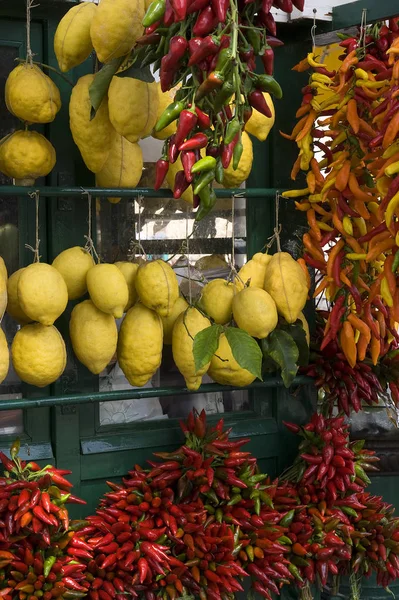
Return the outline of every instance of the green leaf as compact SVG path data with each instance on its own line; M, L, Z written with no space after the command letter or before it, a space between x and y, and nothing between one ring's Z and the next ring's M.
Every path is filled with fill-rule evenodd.
M108 91L112 78L118 70L126 57L120 57L113 60L103 66L96 74L89 88L89 95L92 107L91 114L91 120L95 117L96 113Z
M151 71L150 66L143 67L135 63L127 69L117 74L118 77L128 77L142 81L147 83L151 83L155 81Z
M264 344L264 352L267 347L267 354L281 367L281 374L285 387L290 387L297 373L298 368L297 363L299 356L299 350L294 340L290 334L281 329L275 329L266 340L267 344Z
M309 362L309 348L306 337L306 333L304 329L300 320L297 320L297 322L293 324L287 324L282 327L294 340L298 348L299 354L297 363L299 367L307 366Z
M209 363L218 348L220 334L222 333L223 329L222 325L212 325L195 334L193 345L193 352L196 372L198 371L208 363Z
M262 352L257 342L244 330L234 327L227 327L225 330L225 334L234 358L240 366L240 367L245 369L261 380L262 380Z

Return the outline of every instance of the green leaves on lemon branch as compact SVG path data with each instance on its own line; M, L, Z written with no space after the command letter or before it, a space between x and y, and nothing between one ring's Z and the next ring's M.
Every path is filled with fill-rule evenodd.
M210 361L217 350L220 336L223 331L223 327L220 325L212 325L195 334L193 345L193 352L196 372L198 371L206 365Z
M296 343L291 335L282 329L275 329L267 338L262 340L262 348L265 358L271 358L281 369L281 374L285 387L290 387L297 373L298 369L299 350Z
M307 340L305 331L300 320L298 320L292 324L288 324L280 325L280 327L290 335L293 339L298 347L299 355L297 362L299 367L307 366L309 361L309 348Z
M227 327L225 330L225 334L234 358L240 366L240 367L245 369L261 380L262 380L262 352L257 342L244 330L234 327Z
M110 84L113 77L120 67L125 59L125 57L121 57L112 60L106 64L96 73L92 83L91 84L89 90L89 95L92 107L91 114L91 121L95 116L97 111L107 93Z
M151 83L155 81L149 66L142 67L135 62L134 64L119 73L117 73L117 77L128 77L142 81L147 83Z

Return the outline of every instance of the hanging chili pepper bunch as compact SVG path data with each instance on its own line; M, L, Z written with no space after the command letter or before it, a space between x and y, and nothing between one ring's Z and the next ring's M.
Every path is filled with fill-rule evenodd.
M59 597L71 600L84 597L87 593L84 571L87 566L76 561L79 544L76 532L84 523L80 522L70 522L65 503L72 502L84 504L86 503L70 494L72 484L63 477L71 471L60 470L50 466L43 468L31 461L27 463L18 459L19 441L11 446L11 459L0 452L0 459L5 470L4 477L0 478L0 596L6 600L22 600L39 597L48 600Z
M291 14L294 7L303 10L305 0L154 0L148 9L144 19L145 35L140 39L133 60L142 65L152 64L155 70L160 69L161 89L165 92L181 83L174 101L161 116L154 130L159 132L177 119L177 132L166 140L161 158L156 165L156 190L162 185L170 164L181 158L182 168L175 176L174 197L178 199L191 184L193 189L195 205L201 204L196 219L201 220L217 201L212 186L213 180L223 184L224 172L232 161L234 171L238 168L243 151L242 134L254 108L267 117L273 116L262 92L268 92L281 99L282 94L280 86L273 78L273 48L282 44L275 36L276 26L271 10L273 6ZM262 59L265 74L255 74L257 56Z
M283 193L286 198L297 198L296 208L307 213L309 232L303 236L304 258L308 266L317 270L321 274L313 296L324 295L332 306L325 318L323 335L318 337L320 354L309 372L316 374L320 386L327 390L327 400L339 399L341 409L359 411L362 399L370 402L377 401L381 386L373 377L369 365L385 361L385 374L380 383L389 384L395 403L399 398L396 371L387 369L392 357L396 355L399 338L395 323L399 321L399 288L396 281L399 259L397 231L399 227L395 212L399 202L399 144L396 139L399 132L399 61L395 61L399 46L398 19L392 19L388 25L380 24L361 30L358 37L345 39L340 43L343 48L342 61L338 72L331 72L311 54L294 68L299 71L311 70L309 84L303 88L303 102L297 113L299 120L291 135L285 136L298 142L299 154L291 175L295 180L300 170L306 172L306 188ZM334 351L344 356L328 364ZM319 151L325 154L320 161L314 154ZM323 101L317 98L324 93Z
M370 483L366 471L375 471L377 459L373 452L365 450L363 441L349 442L349 429L342 416L326 419L322 415L314 414L310 422L302 427L292 423L286 423L288 429L303 438L299 448L300 453L293 465L281 478L297 485L300 506L294 507L285 517L289 522L289 530L285 535L291 542L289 559L298 569L297 582L300 587L317 582L324 588L329 582L333 588L337 587L337 575L347 575L370 576L374 571L377 575L377 582L384 587L399 576L398 559L399 520L393 517L394 510L381 499L365 492L364 487ZM358 579L351 577L352 586L358 586Z

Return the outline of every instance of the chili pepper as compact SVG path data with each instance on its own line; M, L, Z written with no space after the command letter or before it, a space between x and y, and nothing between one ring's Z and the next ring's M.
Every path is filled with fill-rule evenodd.
M152 2L148 8L146 13L142 22L143 26L147 28L162 18L165 12L165 0L156 0Z
M192 168L196 162L196 156L194 152L192 151L182 152L181 159L184 171L185 178L188 183L190 183L193 181L193 177L191 171Z
M162 114L156 124L154 128L155 132L160 132L170 124L177 119L184 108L184 104L179 101L175 101L169 105Z
M195 163L191 169L191 173L203 172L207 171L214 170L217 162L215 158L211 156L206 156Z
M169 163L168 161L163 159L159 159L156 164L156 174L154 188L156 190L160 189L164 181L169 168Z
M194 134L191 138L184 142L178 147L179 151L195 150L203 148L207 145L208 141L208 136L204 133L201 132Z
M204 37L214 29L214 24L217 18L213 11L212 6L206 5L201 11L198 16L192 30L194 36Z
M185 174L184 170L181 170L176 173L174 182L173 193L173 197L176 199L180 198L185 191L186 191L190 184L190 182L186 180Z
M195 109L197 116L197 123L200 128L205 129L209 129L211 125L210 117L205 113L204 113L197 105Z
M198 118L196 113L190 110L184 109L180 114L176 134L175 132L174 142L178 147L182 144L191 131L195 128Z
M168 159L169 163L174 164L176 161L180 153L178 148L175 142L175 137L176 136L172 135L169 140L168 157Z
M188 66L196 65L202 61L209 56L215 55L219 52L220 48L220 43L217 39L209 35L202 39L200 44L194 51L191 55L188 64Z
M270 118L272 115L271 111L267 104L265 99L261 91L256 90L248 93L248 99L251 106L256 110L268 118Z
M229 107L225 105L227 105L232 97L235 91L235 86L231 81L227 80L223 84L221 88L218 92L214 100L214 108L215 112L219 112L223 109L226 114L227 118L229 118Z
M281 99L283 94L281 87L277 81L271 75L265 74L257 75L255 79L255 87L259 90L273 94L277 99ZM253 107L259 109L255 106L251 103Z
M229 144L227 145L223 145L221 160L222 166L225 169L227 169L231 161L234 150L235 147L239 140L239 135L237 135L235 139Z

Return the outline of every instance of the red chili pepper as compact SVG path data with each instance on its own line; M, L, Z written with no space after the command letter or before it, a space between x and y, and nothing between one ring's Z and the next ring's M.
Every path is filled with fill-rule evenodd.
M208 0L194 0L188 7L187 12L188 14L192 14L192 13L201 11L203 9L207 6L209 5Z
M224 77L219 73L213 70L201 84L197 90L195 98L197 102L209 94L213 91L219 88L223 85L224 81Z
M45 511L49 513L51 512L50 510L51 502L49 494L46 492L42 492L41 497L41 504Z
M212 7L210 5L206 5L201 11L198 16L195 23L192 31L194 36L198 36L203 37L210 33L214 28L217 23L217 18L213 11Z
M147 576L149 569L148 563L146 559L144 558L140 558L138 562L139 578L141 584L143 584L147 577Z
M258 16L259 20L261 24L265 26L272 35L273 36L275 36L277 32L277 29L275 20L273 16L270 11L266 13L262 10L260 10Z
M50 468L49 471L52 480L56 485L62 489L66 488L69 489L73 487L73 484L63 477L54 471L53 472Z
M168 161L163 159L159 159L156 164L156 169L155 182L154 189L156 190L160 189L164 181L169 168L169 163Z
M262 92L258 90L254 90L248 95L248 99L251 106L256 110L268 118L272 117L271 111L267 104Z
M186 18L187 10L187 0L171 0L171 3L176 19L177 22L182 21Z
M179 62L184 56L188 48L188 43L185 37L181 36L173 36L170 41L168 53L164 56L163 67L166 71L175 71L178 66Z
M10 472L15 466L13 462L2 452L0 452L0 459L6 471Z
M261 56L261 59L263 64L264 70L267 75L273 75L274 69L274 52L272 48L267 48Z
M202 129L209 129L211 125L211 122L210 117L197 106L196 106L195 110L198 118L197 125Z
M209 35L201 39L201 43L197 45L196 49L192 53L188 62L188 66L196 65L202 61L207 57L215 55L219 52L220 48L220 42L212 36Z
M192 112L191 110L184 109L180 114L178 122L177 129L176 134L175 132L174 142L177 146L179 148L189 134L195 127L197 123L198 118L196 112Z
M208 138L205 133L199 132L194 135L189 139L183 143L178 147L179 151L195 150L200 149L206 147L208 142Z
M186 179L184 170L181 170L176 173L174 182L173 195L174 199L179 199L185 191L186 191L190 184L190 182Z

